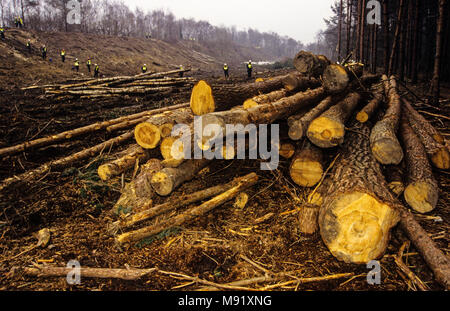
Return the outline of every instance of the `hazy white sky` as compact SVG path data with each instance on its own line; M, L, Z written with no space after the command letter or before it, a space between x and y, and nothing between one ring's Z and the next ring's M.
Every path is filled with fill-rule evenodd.
M330 7L334 0L215 0L122 0L133 9L137 6L144 10L163 9L168 9L178 18L193 18L197 20L205 20L214 25L229 27L235 25L238 29L253 28L263 32L273 31L283 36L286 35L291 37L304 43L309 43L314 41L316 33L325 26L323 18L331 16L331 11Z

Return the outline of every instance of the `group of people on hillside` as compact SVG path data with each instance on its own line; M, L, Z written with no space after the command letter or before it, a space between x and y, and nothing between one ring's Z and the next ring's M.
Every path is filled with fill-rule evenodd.
M248 79L250 79L252 75L253 66L251 60L249 60L247 64L246 62L246 66L248 77ZM229 67L226 62L225 64L224 62L223 69L225 78L228 79L229 77Z

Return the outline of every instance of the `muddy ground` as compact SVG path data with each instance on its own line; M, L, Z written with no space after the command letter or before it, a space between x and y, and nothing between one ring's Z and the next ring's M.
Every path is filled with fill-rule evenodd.
M381 259L382 281L380 285L369 285L366 280L368 269L364 266L339 262L330 254L318 234L307 236L298 232L298 215L295 210L299 203L305 199L310 190L295 186L288 178L289 161L283 159L278 170L271 172L259 171L259 161L215 161L192 181L181 186L171 197L176 198L179 194L192 192L225 182L249 172L257 172L260 177L258 184L247 191L250 200L243 209L234 207L232 202L226 203L204 217L122 250L114 242L114 238L106 233L106 226L117 217L110 211L120 195L123 180L119 177L108 183L101 182L96 175L97 167L109 158L110 154L127 147L122 146L116 150L105 151L102 155L73 167L50 173L38 182L9 189L0 202L0 290L198 290L202 285L159 274L148 275L137 281L94 279L82 279L81 285L69 285L64 277L39 278L25 275L13 268L42 264L65 266L69 260L77 260L85 267L122 268L128 267L141 268L157 267L162 270L176 272L219 283L225 283L264 275L263 270L245 261L242 254L265 269L275 273L289 271L297 277L311 277L350 272L355 276L335 280L302 284L291 283L285 285L272 282L257 285L275 285L274 290L416 290L415 285L397 268L393 257L407 239L399 227L394 228L386 255ZM189 89L158 97L136 98L130 97L106 102L73 100L60 102L44 99L38 91L24 93L17 89L3 90L0 95L3 103L0 107L0 148L37 137L41 137L77 127L156 107L185 102L189 99ZM19 174L46 162L92 146L114 136L99 132L67 142L0 160L0 179ZM438 207L428 215L415 217L445 253L449 252L450 190L450 173L435 170L441 189ZM442 290L423 260L412 245L405 252L407 265L433 290ZM439 110L415 101L418 109L431 114L423 113L446 137L450 136L449 124L450 106L447 100ZM38 243L34 233L43 228L50 229L51 239L48 247L29 249ZM273 217L257 225L254 220L273 212ZM130 171L124 177L124 183L132 179ZM331 150L328 156L330 162L337 150ZM278 72L266 72L260 76L280 74ZM415 91L421 96L422 89L415 87ZM164 202L163 198L156 198L155 203ZM235 77L235 82L242 81L243 77ZM447 87L442 95L447 96L449 92Z

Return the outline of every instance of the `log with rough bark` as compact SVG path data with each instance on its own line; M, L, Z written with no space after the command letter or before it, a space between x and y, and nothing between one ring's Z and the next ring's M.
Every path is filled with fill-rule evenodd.
M345 132L345 123L348 119L358 104L361 97L358 93L351 93L341 101L327 110L311 122L307 130L307 136L312 143L321 148L331 148L343 143Z
M239 125L245 126L249 124L270 124L280 119L286 118L295 113L323 99L327 95L323 87L298 93L269 104L261 105L247 109L235 109L227 111L212 113L200 117L199 121L202 125L202 129L197 130L202 131L207 126L216 125L223 131L215 136L216 140L222 138L226 135L231 135L234 133L226 133L226 124ZM209 137L204 137L200 131L197 136L202 137L201 141L195 142L204 150L208 150L211 146Z
M400 225L418 250L427 264L433 272L436 279L446 290L450 290L450 258L440 250L426 232L414 218L414 216L404 207L400 209L400 217L401 215Z
M433 175L432 169L430 164L424 147L420 140L409 125L405 116L403 116L401 122L401 136L406 155L407 177L407 185L404 193L404 197L409 206L410 206L416 211L422 213L429 212L435 208L438 200L438 193L439 191L437 183Z
M450 153L448 144L442 135L420 114L415 110L407 100L403 99L403 112L408 118L409 123L422 142L431 161L434 166L440 169L450 169Z
M136 177L136 178L129 183L125 185L120 197L113 208L113 212L117 214L124 213L122 214L127 214L140 211L140 209L145 209L152 205L154 192L153 188L151 187L150 180L154 174L162 169L161 161L158 159L150 159L143 165L142 165L140 173Z
M173 192L178 186L187 181L192 179L196 174L210 163L210 160L205 159L193 159L185 161L181 165L176 168L165 168L155 173L152 177L150 182L155 192L162 196L166 196Z
M236 179L235 182L235 186L207 201L200 205L159 223L152 226L146 227L133 231L122 234L115 239L119 244L135 242L154 235L173 227L179 226L200 216L204 215L219 206L234 198L241 192L256 184L258 177L254 172L247 175Z
M242 105L244 101L257 95L264 93L268 93L283 88L283 78L286 76L279 76L272 78L274 79L261 82L235 85L209 85L206 81L202 80L197 83L192 90L190 101L190 106L194 114L199 116L216 111L221 111L226 110L238 105Z
M150 156L148 152L139 146L137 145L132 145L121 153L123 155L112 161L108 163L100 165L97 170L100 178L105 181L110 179L115 176L119 175L134 167L138 163L144 162L148 160Z
M345 90L353 80L357 79L362 76L363 72L363 66L358 63L352 63L344 66L337 64L332 64L328 66L323 73L322 79L324 88L329 92L333 94L339 93Z
M356 118L359 122L364 123L368 121L377 110L383 100L383 92L384 92L383 88L381 85L377 86L376 86L372 94L373 95L373 99L369 101L369 103L361 110L357 113Z
M283 87L290 92L299 91L303 91L309 88L313 88L318 87L320 86L320 82L319 80L312 77L308 77L303 75L296 72L292 72L283 78L282 81Z
M266 104L275 101L279 100L289 95L289 91L284 88L279 90L273 91L267 94L262 94L246 100L243 104L243 108L246 109L254 107L262 104Z
M323 55L316 55L312 53L304 51L299 51L301 52L297 53L293 60L294 67L296 68L298 72L306 76L317 77L323 74L326 67L332 63Z
M133 132L131 131L119 136L108 140L100 144L86 149L66 157L45 163L37 168L28 171L16 176L3 180L0 185L0 191L14 184L21 183L31 183L44 176L52 170L64 168L91 157L97 156L101 152L123 143L127 141L133 137Z
M335 104L338 98L333 96L329 96L323 100L315 107L308 112L309 113L303 114L303 113L291 116L288 119L289 130L288 134L290 139L294 140L298 140L302 139L305 135L308 128L311 122L318 117L325 111L330 108L334 104Z
M315 188L309 195L306 202L300 207L299 216L299 228L300 232L307 234L312 234L316 232L319 228L318 221L318 217L320 209L323 203L323 198L326 194L329 184L329 179L325 179L322 183Z
M229 190L236 185L236 180L231 181L231 182L215 186L189 194L185 194L169 200L161 204L146 209L134 214L129 214L110 225L109 232L115 234L119 229L123 229L131 227L142 222L171 211L188 205L197 202L207 199Z
M382 78L388 104L386 112L381 120L376 123L371 132L370 137L370 142L372 151L376 159L381 163L386 165L391 164L399 164L403 158L404 154L396 135L397 134L401 112L401 104L400 97L397 92L397 87L394 75L389 80L385 74Z
M100 122L57 134L27 142L17 145L0 149L0 156L6 156L32 149L49 145L75 137L104 129L113 125L128 124L134 120L160 113L184 107L188 107L188 104L181 104L152 110L149 110L107 121Z
M297 185L305 187L311 187L317 184L321 179L324 171L323 162L323 155L322 150L316 147L312 144L307 141L301 149L297 150L291 163L289 170L291 178Z
M166 132L169 128L171 131L171 125L178 124L189 124L193 122L193 116L191 110L188 108L182 108L174 110L168 111L163 113L151 116L148 120L137 125L134 132L136 142L142 147L146 149L152 149L157 147L160 143L162 137L166 137L171 134Z
M342 148L342 154L335 164L330 178L330 185L319 213L319 223L321 236L327 247L335 257L348 263L366 263L381 256L388 245L390 229L396 225L399 219L399 213L397 209L398 203L389 190L381 170L380 164L376 161L371 152L368 137L370 130L368 126L355 121L352 126L355 130L350 132Z

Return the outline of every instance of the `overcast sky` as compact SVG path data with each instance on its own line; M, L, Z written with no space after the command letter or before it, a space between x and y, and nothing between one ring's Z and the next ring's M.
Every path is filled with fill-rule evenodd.
M122 0L133 9L137 6L144 10L165 9L169 10L178 18L193 18L197 20L205 20L209 22L213 25L229 27L235 25L238 29L251 28L256 29L261 32L273 31L282 36L289 36L304 43L309 43L314 41L316 33L325 27L323 18L331 16L331 5L334 0L214 0Z

